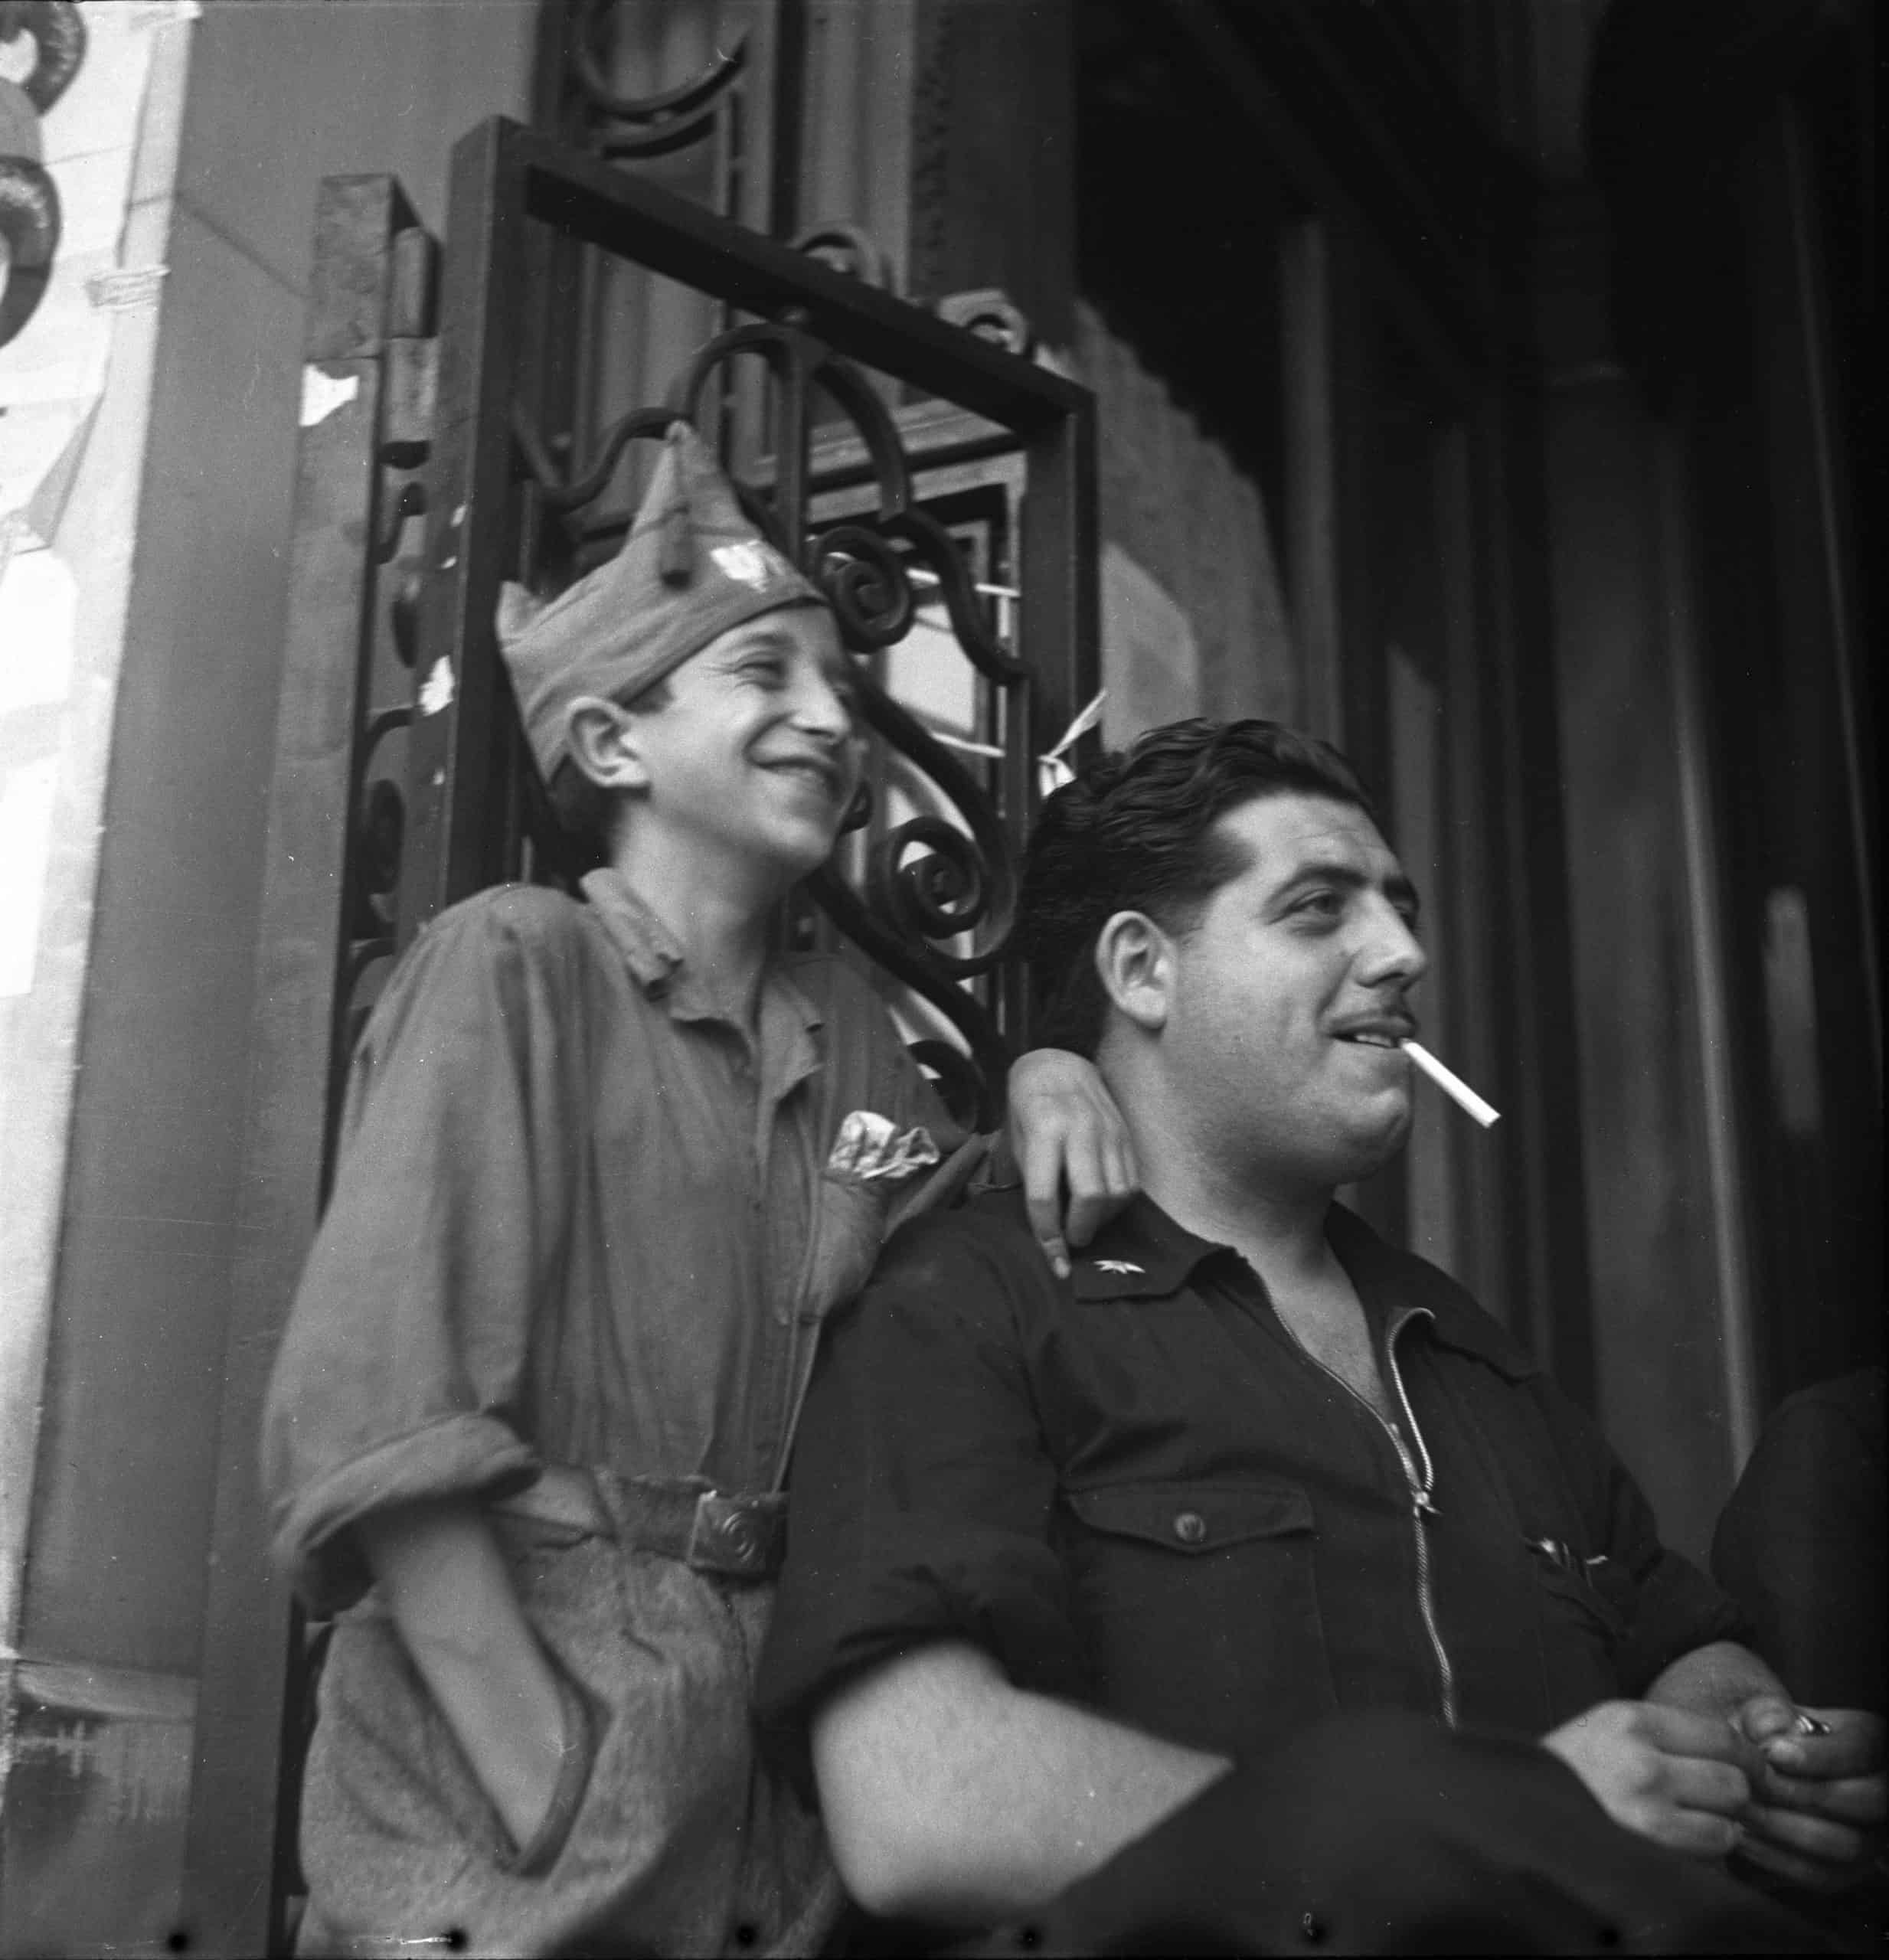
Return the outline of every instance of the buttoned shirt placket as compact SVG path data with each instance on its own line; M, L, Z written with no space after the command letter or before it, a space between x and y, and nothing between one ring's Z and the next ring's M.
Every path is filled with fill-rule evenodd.
M755 1438L756 1490L774 1487L762 1467L784 1455L787 1427L798 1402L802 1348L812 1335L801 1309L819 1233L816 1204L796 1208L768 1204L770 1181L776 1173L776 1153L790 1152L794 1161L785 1171L810 1189L815 1181L810 1125L793 1108L793 1099L819 1067L818 1024L790 984L777 975L769 977L760 1017L761 1037L757 1045L735 1029L747 1060L743 1080L753 1086L756 1105L751 1171L755 1203L767 1220L768 1284L765 1379L757 1385L757 1407L769 1410L770 1429L767 1441ZM779 1242L771 1220L804 1215L804 1241L791 1252Z
M779 1151L794 1155L790 1173L810 1188L816 1174L812 1121L794 1107L794 1096L821 1067L822 1021L803 994L777 970L764 975L753 1034L730 1018L694 978L668 929L626 883L587 884L639 985L675 1020L704 1024L734 1050L729 1066L741 1093L752 1098L753 1113L747 1170L749 1217L730 1228L762 1232L769 1279L757 1380L753 1380L747 1455L751 1468L735 1495L757 1494L773 1486L765 1466L785 1459L785 1426L798 1406L806 1345L816 1330L804 1325L801 1308L819 1233L815 1207L769 1204L770 1184ZM787 1257L777 1239L778 1221L805 1215L806 1238ZM769 1411L770 1432L765 1438L752 1433L762 1410Z

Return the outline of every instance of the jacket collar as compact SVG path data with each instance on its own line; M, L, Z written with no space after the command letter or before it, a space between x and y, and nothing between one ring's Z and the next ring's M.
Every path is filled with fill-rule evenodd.
M1326 1236L1368 1307L1374 1300L1416 1310L1426 1316L1430 1338L1439 1344L1477 1358L1510 1380L1521 1380L1541 1373L1539 1365L1456 1280L1425 1259L1387 1244L1364 1220L1346 1207L1334 1203L1327 1215Z
M1541 1372L1537 1364L1456 1282L1427 1262L1388 1245L1357 1214L1335 1202L1327 1214L1326 1236L1351 1278L1374 1324L1420 1315L1437 1344L1478 1358L1509 1379L1520 1380ZM1136 1299L1154 1302L1180 1293L1199 1266L1211 1258L1232 1261L1243 1274L1251 1272L1233 1248L1203 1239L1181 1227L1145 1195L1138 1195L1072 1262L1070 1288L1077 1301Z

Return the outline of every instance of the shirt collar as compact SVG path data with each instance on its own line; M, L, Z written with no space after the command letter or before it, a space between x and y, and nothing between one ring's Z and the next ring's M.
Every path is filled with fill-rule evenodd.
M1137 1194L1124 1209L1103 1227L1087 1249L1072 1256L1070 1284L1077 1299L1161 1298L1180 1292L1201 1261L1217 1255L1237 1258L1228 1247L1200 1238L1178 1224L1145 1194Z
M1383 1323L1392 1312L1420 1315L1438 1343L1475 1357L1513 1380L1540 1373L1538 1366L1456 1282L1430 1263L1388 1245L1358 1214L1334 1202L1327 1214L1326 1236L1351 1278L1374 1323ZM1099 1233L1088 1249L1073 1257L1070 1285L1077 1300L1159 1299L1179 1293L1204 1261L1216 1257L1234 1262L1240 1272L1257 1279L1234 1248L1201 1238L1179 1225L1145 1194L1139 1194Z
M1479 1306L1459 1283L1427 1261L1386 1243L1365 1220L1345 1207L1334 1203L1327 1214L1327 1237L1368 1307L1375 1302L1415 1310L1427 1317L1430 1337L1440 1345L1475 1357L1511 1380L1521 1380L1541 1373L1540 1367L1492 1316Z
M724 1010L694 983L684 950L670 929L618 870L606 866L586 874L580 882L585 897L622 953L632 976L649 1000L663 1001L678 1019L726 1019ZM799 1053L797 1031L812 1037L824 1026L822 1012L779 964L773 964L763 977L760 1018L764 1038L789 1042L787 1074L797 1078L815 1064Z
M686 957L673 934L617 870L606 866L585 874L580 883L586 898L624 956L633 977L650 998L661 998L666 994Z

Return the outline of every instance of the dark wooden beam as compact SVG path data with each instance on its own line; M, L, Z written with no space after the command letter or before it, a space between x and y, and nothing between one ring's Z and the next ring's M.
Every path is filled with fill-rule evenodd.
M295 520L251 1027L233 1032L248 1050L250 1083L242 1178L237 1194L216 1450L215 1500L203 1628L196 1749L181 1883L181 1952L236 1955L278 1950L270 1916L279 1858L283 1726L290 1658L291 1600L270 1558L270 1524L257 1472L257 1438L268 1373L317 1218L341 969L348 935L343 913L358 724L373 636L368 628L374 568L362 541L376 534L382 473L376 462L387 416L385 356L390 337L402 330L402 236L417 233L417 220L390 177L326 179L318 204L316 266L306 345L308 397L297 457Z
M753 314L773 319L797 309L809 331L855 360L929 394L941 394L1021 434L1077 411L1086 393L1077 385L900 299L605 163L576 155L502 119L494 119L469 139L492 145L494 168L521 172L528 214Z

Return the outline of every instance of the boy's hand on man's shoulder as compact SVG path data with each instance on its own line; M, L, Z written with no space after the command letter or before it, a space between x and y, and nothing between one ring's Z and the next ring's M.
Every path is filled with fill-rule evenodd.
M1010 1147L1021 1172L1030 1227L1060 1278L1069 1273L1070 1248L1083 1246L1140 1187L1132 1142L1115 1102L1093 1063L1071 1051L1044 1047L1025 1054L1011 1067L1008 1083L1007 1124Z

